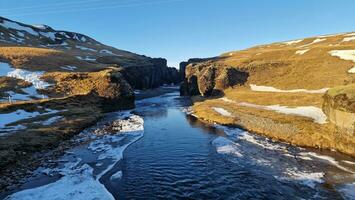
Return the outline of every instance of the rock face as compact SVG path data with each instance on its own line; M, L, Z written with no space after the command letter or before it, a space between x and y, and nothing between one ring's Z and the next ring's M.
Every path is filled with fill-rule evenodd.
M338 130L351 136L355 136L355 95L354 97L355 91L355 84L348 84L350 85L341 86L330 89L324 96L323 110L328 117L331 123L335 124Z
M144 89L155 88L165 84L176 84L180 82L180 78L177 69L169 67L167 67L167 63L166 59L158 58L153 58L151 61L151 65L143 66L135 66L125 67L119 68L124 77L131 86L135 89Z
M86 95L90 98L100 98L102 103L101 107L109 106L112 110L119 109L130 108L134 107L134 95L133 90L131 87L123 77L119 70L114 68L109 69L111 68L97 72L93 72L61 73L52 72L47 74L42 78L49 79L55 82L52 86L45 91L46 94L51 97L60 96L67 96L65 95L73 96L77 95L84 96Z
M205 96L218 95L222 93L224 89L237 85L241 85L247 81L249 75L248 72L243 71L236 69L232 67L218 66L211 64L199 64L194 62L186 66L184 65L188 63L182 63L180 66L180 70L184 70L185 77L180 89L181 95L198 95Z

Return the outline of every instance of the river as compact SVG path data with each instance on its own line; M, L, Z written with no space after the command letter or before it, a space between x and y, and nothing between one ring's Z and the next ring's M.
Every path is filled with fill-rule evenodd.
M78 145L69 150L63 157L55 161L57 167L49 168L42 167L38 169L33 177L29 178L21 187L15 189L4 199L355 199L355 159L351 157L335 152L301 148L274 141L237 128L204 124L186 112L190 102L188 98L179 96L177 91L159 96L137 101L135 110L111 113L97 125L86 130L73 140L78 141ZM122 133L112 134L116 127L120 127Z

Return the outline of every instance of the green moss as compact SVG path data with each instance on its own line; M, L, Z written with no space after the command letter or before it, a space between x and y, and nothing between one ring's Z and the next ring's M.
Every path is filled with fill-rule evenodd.
M355 84L350 84L348 85L340 86L329 89L327 93L329 96L334 97L338 95L344 94L350 99L355 99Z

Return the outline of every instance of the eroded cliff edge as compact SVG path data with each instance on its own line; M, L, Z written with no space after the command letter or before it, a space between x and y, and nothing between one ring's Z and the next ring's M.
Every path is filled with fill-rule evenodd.
M180 73L184 78L180 94L192 96L194 103L192 107L193 114L202 120L209 122L241 127L247 130L278 140L301 146L336 150L354 156L355 152L354 121L355 106L354 101L354 84L355 80L353 68L355 58L351 57L351 53L355 47L355 41L346 39L354 33L346 33L326 36L319 36L291 41L281 42L253 47L245 50L229 52L216 57L204 59L194 59L181 63L180 69L185 71Z

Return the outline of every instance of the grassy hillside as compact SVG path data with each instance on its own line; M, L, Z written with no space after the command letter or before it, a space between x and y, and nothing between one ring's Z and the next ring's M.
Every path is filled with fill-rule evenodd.
M354 119L355 111L354 96L355 68L355 33L341 33L343 34L328 35L262 45L239 51L232 51L213 58L200 60L192 60L186 67L184 84L182 88L183 93L192 95L199 94L204 97L195 98L193 109L198 117L207 121L239 126L264 135L280 140L303 146L318 147L338 150L355 156L355 123ZM233 68L236 73L245 78L240 78L232 84L220 85L221 79L230 79L237 76L222 76L222 70ZM339 113L335 108L331 108L333 114L329 117L328 106L338 104L347 105L346 113ZM325 99L334 98L332 101L339 103L326 103ZM350 98L340 98L342 92ZM346 121L346 127L342 125Z

